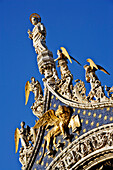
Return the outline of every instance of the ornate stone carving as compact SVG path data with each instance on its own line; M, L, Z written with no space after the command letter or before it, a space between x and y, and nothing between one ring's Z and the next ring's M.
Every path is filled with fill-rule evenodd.
M76 82L76 83L74 87L73 86L72 95L72 99L75 101L86 103L88 102L87 98L86 97L86 92L85 83L82 81L78 79L74 81Z
M59 161L59 156L51 163L47 169L47 170L51 169L51 165L53 170L60 168L60 164L62 161L63 167L63 168L68 169L73 169L73 166L76 170L79 164L77 162L83 159L85 159L86 156L89 155L94 152L100 149L110 147L112 146L113 148L113 124L111 125L105 125L101 127L95 129L86 133L86 134L80 137L79 138L79 139L75 141L68 147L63 151L62 150L62 154L60 154L60 159ZM57 164L55 163L56 161L57 163ZM109 126L109 131L108 129ZM77 163L77 167L76 166Z
M62 50L57 50L57 52L58 58L55 60L58 60L58 67L60 67L61 77L61 79L58 85L58 92L63 96L67 98L71 98L72 97L71 90L72 83L73 77L71 73L68 68L67 63L68 63L67 61L67 57L60 51Z
M110 100L113 100L113 86L111 87L107 87L105 84L105 90L106 90L108 95L110 98Z
M87 82L90 83L91 87L89 94L86 97L86 92L85 83L79 79L75 80L76 83L73 87L73 76L71 72L68 67L68 59L72 64L72 60L73 60L80 64L80 63L68 54L67 50L63 47L57 51L58 58L54 60L52 52L47 48L46 43L46 30L45 26L41 22L41 18L38 14L34 13L30 16L30 20L34 27L32 31L28 30L29 38L33 41L33 45L35 49L37 56L37 61L40 73L44 75L43 81L44 85L44 96L39 82L33 77L31 78L31 82L27 81L25 88L26 98L26 105L29 97L30 90L34 93L34 99L35 101L31 107L33 114L39 118L33 128L29 128L29 126L24 127L25 123L21 123L21 127L20 131L17 127L15 134L15 139L16 151L17 153L19 139L21 139L20 159L19 159L23 166L22 169L31 169L34 160L35 160L37 152L39 151L43 136L45 127L46 125L46 130L50 128L49 126L53 126L49 131L45 137L44 136L45 141L42 155L39 161L41 163L46 147L47 149L47 154L54 155L54 151L60 148L64 150L50 163L47 169L77 169L78 164L83 167L80 163L86 159L90 155L92 155L102 149L111 148L113 147L113 127L111 124L111 129L106 129L107 126L101 127L97 129L87 133L80 137L72 142L70 139L70 143L66 141L66 145L61 141L57 143L56 141L56 137L62 134L63 135L63 139L67 139L71 138L70 132L69 128L72 128L73 133L78 130L82 129L80 119L80 117L74 113L76 115L71 115L71 110L68 106L75 107L73 108L92 109L103 108L107 106L113 106L113 87L109 87L105 86L105 89L108 93L108 97L106 96L102 85L95 72L99 69L108 74L109 74L104 68L100 66L95 64L90 58L86 60L91 64L84 66L86 72L85 77ZM51 93L61 102L67 106L60 106L55 110L49 110L50 99L53 103L55 99L52 100ZM55 63L58 59L58 66L60 69L61 75L61 79L58 78L57 72L55 67ZM64 144L66 148L63 149ZM111 121L113 119L110 117ZM53 143L51 142L53 138Z
M87 60L90 64L90 66L86 65L84 67L86 71L86 81L90 83L91 87L91 89L88 96L86 96L86 90L84 82L78 79L77 78L76 83L73 87L72 79L73 81L73 76L70 71L68 67L68 65L67 58L72 64L72 59L78 63L79 64L80 64L77 60L70 56L67 51L64 47L61 47L61 50L57 50L58 58L54 60L52 52L49 51L46 45L46 40L45 42L46 36L46 30L44 26L41 22L41 18L38 14L34 13L29 17L31 22L34 26L33 31L28 31L29 36L33 41L33 45L35 48L36 53L38 54L37 59L39 69L42 75L43 73L45 77L43 78L44 86L49 85L58 93L65 98L78 103L84 103L87 105L86 106L91 103L93 104L101 102L105 102L111 101L113 97L109 95L113 90L109 88L108 96L110 97L106 97L104 91L103 86L102 86L100 81L97 76L96 77L95 71L99 69L108 74L109 74L104 68L99 65L96 65L91 59L87 59ZM55 64L54 61L58 61L58 67L60 67L61 77L61 79L58 78L57 72L55 68ZM33 109L34 114L35 112L35 107L37 107L36 103L34 103Z

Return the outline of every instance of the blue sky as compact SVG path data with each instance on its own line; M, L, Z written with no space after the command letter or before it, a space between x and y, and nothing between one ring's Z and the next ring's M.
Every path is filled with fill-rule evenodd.
M86 83L87 91L88 93L89 85L85 80L83 65L87 64L86 59L91 58L96 62L94 63L99 64L105 68L111 75L109 76L100 71L97 71L97 74L101 81L102 85L113 86L113 0L43 0L0 0L0 76L1 80L0 87L1 91L0 100L1 107L0 109L1 115L0 124L1 134L1 138L0 142L1 150L0 158L1 162L0 165L2 170L20 170L21 166L18 160L19 156L19 153L15 154L14 141L14 132L16 127L20 127L20 122L25 121L27 125L34 126L36 117L32 113L30 107L33 102L33 94L30 95L30 99L27 106L25 106L25 100L24 89L26 81L30 80L32 76L39 80L43 88L42 80L43 76L39 73L36 61L36 56L34 48L32 46L32 41L28 38L27 31L28 29L32 30L33 26L31 24L29 20L29 16L34 12L39 13L41 17L44 24L47 30L47 37L46 41L48 47L53 53L55 59L57 56L56 52L62 45L68 50L69 54L78 60L82 65L81 67L76 63L69 64L69 68L71 69L74 76L74 80L78 78L82 80Z

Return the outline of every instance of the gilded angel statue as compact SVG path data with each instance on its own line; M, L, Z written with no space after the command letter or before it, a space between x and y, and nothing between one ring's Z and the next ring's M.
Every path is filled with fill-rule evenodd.
M72 77L71 73L68 68L67 63L68 63L67 60L68 58L71 64L73 59L75 61L80 65L81 65L78 61L68 54L67 50L63 47L60 47L61 50L57 50L57 52L58 58L53 61L57 61L58 59L58 67L60 67L61 75L61 77L62 79L69 76Z
M15 134L15 153L17 153L19 144L19 139L21 139L21 143L22 147L26 149L29 144L29 143L28 139L27 139L30 132L30 129L28 125L25 129L24 125L25 127L25 122L21 122L20 126L21 124L21 129L20 130L17 128L16 127Z
M71 58L72 59L75 61L80 65L81 65L76 59L69 55L67 51L64 47L60 47L61 50L57 50L58 58L53 61L55 61L65 58L69 59L70 63L72 63L72 62Z
M73 59L75 61L79 64L80 64L78 61L68 54L67 50L63 47L59 48L62 50L57 50L57 52L58 58L53 61L57 61L58 59L58 67L60 67L61 76L61 80L59 82L58 87L59 85L59 90L58 92L62 95L67 98L71 98L72 96L71 89L72 91L72 84L73 76L70 71L67 64L68 64L68 61L67 60L68 58L71 64Z
M35 100L38 100L43 97L43 93L41 87L41 86L38 80L36 82L34 77L33 76L31 79L31 84L28 80L26 83L25 88L25 99L26 97L25 106L27 104L29 97L30 92L32 91L34 94Z
M35 130L31 127L31 128L27 125L25 129L24 125L25 127L25 122L21 122L21 128L19 129L20 128L16 128L14 138L15 136L15 153L17 153L19 144L19 140L21 140L21 144L23 148L23 149L27 150L27 149L30 145L31 143L28 142L31 141L33 145L35 143L36 139L36 134Z
M89 82L90 80L91 74L93 78L94 76L96 80L97 79L98 79L95 73L95 71L100 70L109 75L110 75L102 66L98 65L96 65L92 59L87 59L87 63L88 62L91 64L89 66L87 65L84 66L84 68L86 71L86 81Z
M19 158L19 160L23 166L24 167L25 167L29 160L29 155L32 153L33 149L33 145L35 144L36 140L36 133L35 128L34 130L31 126L31 128L27 125L28 126L24 127L25 126L25 122L21 122L21 126L20 130L19 128L16 128L14 138L15 136L15 153L17 153L19 145L19 141L21 141L21 147L19 153L20 153Z
M109 99L105 96L103 88L101 85L101 83L98 78L96 74L95 75L95 71L100 70L109 75L110 75L102 66L98 65L96 65L92 59L87 59L87 63L88 62L91 64L89 65L85 65L84 68L86 70L85 77L87 82L90 83L91 87L91 90L88 96L89 100L94 101L93 98L95 98L97 102L98 101L100 101L98 102L107 100Z
M40 118L43 113L43 93L41 87L41 86L38 80L36 82L34 77L33 76L31 79L31 84L28 80L26 83L25 88L25 100L26 98L25 105L26 105L28 101L30 92L32 91L34 93L34 97L35 101L31 107L33 113L36 117Z

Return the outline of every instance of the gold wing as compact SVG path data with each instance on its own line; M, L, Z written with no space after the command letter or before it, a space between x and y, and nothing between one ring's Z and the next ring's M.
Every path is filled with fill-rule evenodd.
M100 70L109 75L110 75L102 66L98 65L97 65L99 70Z
M25 97L26 99L25 104L26 106L29 98L29 95L31 90L31 86L29 81L27 81L25 87Z
M15 137L14 135L15 139L15 152L16 154L18 150L19 140L20 136L20 132L18 128L16 128L15 133Z
M62 51L62 52L66 58L67 57L69 60L71 64L72 62L70 56L67 51L64 47L60 47Z
M58 120L59 122L59 119L56 115L55 117L55 113L54 110L49 110L43 114L41 118L37 121L34 127L33 126L34 129L39 128L42 126L44 126L48 124L48 125L53 126Z
M80 66L81 65L76 59L71 56L70 57L70 58L77 62Z
M42 89L39 83L39 94L43 94Z
M95 68L98 69L97 65L94 63L92 59L87 59L87 62L91 63L90 64L91 69Z

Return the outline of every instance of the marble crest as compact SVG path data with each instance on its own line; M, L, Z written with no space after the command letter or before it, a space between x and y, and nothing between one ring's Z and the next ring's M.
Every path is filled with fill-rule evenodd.
M71 72L68 67L68 61L72 63L74 60L77 64L81 65L76 59L69 55L66 49L62 46L57 52L58 58L56 59L53 58L53 54L48 48L46 44L46 30L45 26L41 22L41 18L38 14L34 13L30 15L30 20L33 25L33 31L28 30L29 38L33 41L33 45L35 49L37 56L37 62L40 73L44 75L44 77L42 80L44 85L44 89L41 88L40 82L33 77L32 76L31 81L27 81L25 87L25 95L26 99L25 104L26 106L29 99L30 92L33 92L34 96L34 102L31 108L33 113L36 117L36 124L31 128L28 126L24 127L25 123L21 121L21 129L17 128L15 131L15 147L16 153L18 150L19 140L21 140L20 157L19 159L22 165L22 169L29 169L32 167L36 168L36 170L39 165L39 169L70 169L74 167L76 169L78 168L77 163L84 159L88 155L106 146L113 146L113 130L106 131L102 131L100 127L105 123L110 124L113 122L113 116L112 112L113 102L113 87L107 87L105 84L105 89L96 74L96 70L100 70L109 75L108 71L107 71L101 66L97 64L91 59L86 59L89 65L85 65L83 68L85 72L85 77L86 81L90 84L90 90L88 96L86 93L85 82L79 79L73 80L73 76ZM61 78L58 77L56 66L56 62L58 59L58 67L60 68ZM103 111L104 118L102 119L102 114L100 114L100 110L104 110ZM45 167L43 160L45 160L46 168ZM106 116L106 111L110 112ZM87 132L91 130L92 134ZM100 129L95 130L98 126ZM43 143L42 148L39 146ZM86 125L90 122L89 126ZM100 120L96 119L98 114L98 119ZM62 161L60 160L62 156Z

